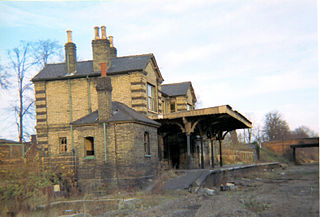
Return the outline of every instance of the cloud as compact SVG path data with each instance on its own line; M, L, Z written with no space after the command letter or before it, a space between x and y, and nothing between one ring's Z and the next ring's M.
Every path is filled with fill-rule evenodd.
M61 37L55 32L70 29L74 30L74 39L77 44L79 56L83 59L91 59L91 42L94 25L107 25L107 34L115 35L115 43L119 55L139 54L153 52L166 82L177 82L185 80L191 80L203 106L213 106L221 104L230 104L234 107L240 108L240 112L255 112L259 118L269 108L279 108L279 112L283 105L288 105L295 92L307 97L306 91L317 91L317 80L318 62L316 50L317 42L315 1L286 0L282 1L272 0L246 0L242 1L204 0L199 1L189 0L157 0L155 1L115 1L32 3L0 2L0 28L13 26L15 31L24 28L43 33L46 38L57 37L65 39L65 33ZM258 97L279 98L277 102L259 102L259 106L254 102ZM311 105L306 112L314 114L314 110ZM16 40L16 35L8 35L11 41ZM301 111L292 107L292 113ZM287 100L283 103L279 102L282 97ZM311 119L310 115L301 115ZM316 102L312 102L313 108ZM257 110L251 111L252 107Z

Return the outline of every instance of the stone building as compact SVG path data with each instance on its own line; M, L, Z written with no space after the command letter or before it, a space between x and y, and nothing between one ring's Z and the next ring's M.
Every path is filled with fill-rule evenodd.
M63 158L70 159L70 166L74 168L74 177L77 181L81 189L94 188L104 185L109 187L114 185L122 186L132 182L141 183L155 174L159 160L168 160L171 165L178 162L172 158L179 158L178 168L186 168L197 167L198 163L191 163L200 160L195 156L200 156L202 167L209 164L214 165L213 156L213 151L207 153L207 158L204 157L204 150L213 150L208 141L213 139L222 140L226 132L236 129L251 127L251 122L228 106L221 106L203 109L195 109L196 97L191 82L186 82L162 85L163 79L153 54L148 54L118 57L117 50L114 46L112 36L107 37L105 27L102 25L100 38L100 28L95 26L95 33L92 42L92 53L93 59L88 61L77 61L76 52L76 45L72 42L71 31L67 31L68 40L65 46L65 63L48 64L32 79L35 91L37 141L47 159ZM193 141L199 136L203 142L198 154ZM203 159L208 159L206 164Z
M165 84L161 85L162 95L162 108L163 114L165 114L175 112L183 111L188 110L186 111L194 110L195 108L195 104L197 100L191 82L183 82L179 83Z

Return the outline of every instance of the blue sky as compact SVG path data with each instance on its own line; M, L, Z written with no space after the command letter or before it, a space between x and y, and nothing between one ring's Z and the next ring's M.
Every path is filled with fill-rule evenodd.
M66 41L66 30L72 29L73 39L77 46L77 55L80 60L92 59L91 44L94 35L93 26L107 25L107 35L114 35L114 43L118 50L118 56L148 53L154 54L166 83L185 81L192 81L199 103L199 107L207 107L228 104L251 120L255 126L262 126L265 113L272 111L279 111L292 129L304 125L318 132L318 99L317 2L313 0L208 0L174 0L150 1L117 1L69 2L0 2L0 59L3 63L6 59L6 50L16 47L20 40L33 41L44 39L57 40L62 46ZM3 113L0 137L14 137L16 128L11 122L16 120ZM10 91L0 93L1 102L8 102L17 96ZM0 109L4 109L7 103L2 103Z

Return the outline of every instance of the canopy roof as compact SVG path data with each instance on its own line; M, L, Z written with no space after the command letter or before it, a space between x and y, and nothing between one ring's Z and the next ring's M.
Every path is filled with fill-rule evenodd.
M196 125L200 124L203 129L210 127L215 130L222 131L230 131L238 129L251 128L253 124L249 120L237 111L232 110L231 106L227 105L212 107L208 108L200 109L189 111L183 111L161 115L154 115L149 117L161 123L175 123L182 126L187 125L184 123L189 122L191 125L191 133Z

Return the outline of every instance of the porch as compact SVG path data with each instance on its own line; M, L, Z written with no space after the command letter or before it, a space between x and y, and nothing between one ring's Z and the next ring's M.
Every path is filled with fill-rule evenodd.
M219 106L189 111L182 111L173 113L148 116L150 118L162 124L158 130L159 144L159 159L163 161L167 161L171 167L178 169L205 168L209 167L214 168L215 164L214 141L218 141L219 147L219 154L215 154L219 157L219 164L222 168L223 164L222 156L223 154L221 141L223 140L228 132L238 129L251 128L252 124L246 117L234 110L228 105Z

